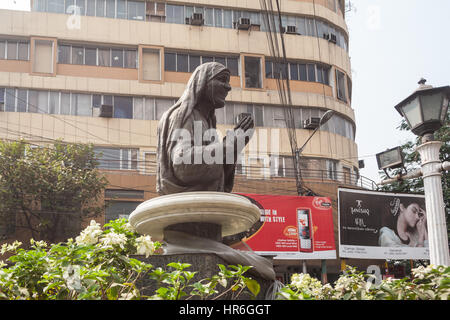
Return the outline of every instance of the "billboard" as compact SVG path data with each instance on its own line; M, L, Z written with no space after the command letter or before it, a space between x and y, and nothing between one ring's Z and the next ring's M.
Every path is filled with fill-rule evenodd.
M249 199L260 208L261 215L260 220L252 234L245 238L239 243L232 245L233 248L246 251L251 250L262 255L272 255L276 259L336 259L336 251L334 237L334 231L331 199L324 197L311 197L245 194L241 194Z
M338 193L339 257L369 259L429 259L427 223L425 205L425 196L418 195L380 192L339 188Z

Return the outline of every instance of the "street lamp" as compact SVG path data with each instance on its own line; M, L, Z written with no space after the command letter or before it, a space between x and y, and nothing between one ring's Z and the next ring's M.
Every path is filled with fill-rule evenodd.
M450 92L450 86L435 88L429 85L425 85L426 80L422 78L418 83L420 84L419 88L412 94L397 105L395 107L398 112L405 118L412 132L417 135L425 138L425 140L429 139L433 139L432 134L442 127L445 121L449 104Z
M296 153L299 154L302 152L306 145L314 135L320 127L330 120L331 118L335 113L336 112L332 110L328 110L328 111L324 113L320 119L319 123L309 137L302 146L296 150Z
M404 165L404 156L401 147L394 147L396 148L389 149L383 152L376 154L376 157L379 169L384 171L387 177L390 177L387 171L387 169L392 169L402 167L403 169Z
M295 162L297 163L297 167L300 162L300 155L303 151L308 142L309 142L314 135L320 128L323 125L331 119L335 113L336 112L332 110L328 110L328 111L324 113L320 119L318 124L308 138L301 147L296 149L295 152ZM305 191L302 181L300 169L298 168L296 171L297 188L297 192L299 196L304 195Z
M442 164L439 159L439 151L442 145L442 142L434 140L434 132L441 128L445 122L449 105L450 95L450 86L435 88L425 84L426 80L422 78L419 82L420 86L414 93L395 106L396 110L405 118L413 133L423 138L420 145L415 149L419 152L421 159L421 168L420 172L423 177L428 230L428 237L430 253L430 264L449 266L450 262L447 230L441 178L443 169L448 168L448 163Z

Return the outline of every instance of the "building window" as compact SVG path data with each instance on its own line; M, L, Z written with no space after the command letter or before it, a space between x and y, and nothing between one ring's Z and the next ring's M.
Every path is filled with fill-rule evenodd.
M128 218L129 216L136 208L141 202L137 201L112 201L108 200L104 202L106 203L105 217L105 222L122 218Z
M124 50L124 68L130 68L135 69L137 66L137 54L136 50Z
M265 68L266 78L272 78L274 79L282 77L283 79L287 79L286 71L288 71L289 76L290 80L297 80L304 81L317 82L329 85L329 67L316 64L299 64L295 62L288 62L288 68L286 69L283 63L273 62L268 58L266 59Z
M315 65L313 64L308 64L307 67L308 81L313 82L317 81L316 80L316 74Z
M123 67L123 50L121 49L112 49L111 52L111 58L112 56L111 65L113 67Z
M0 111L6 111L4 110L5 96L5 88L0 88Z
M185 24L184 10L184 6L180 5L171 5L167 4L166 7L166 22L169 23Z
M87 1L86 14L88 16L95 16L96 4L96 2L94 1ZM101 4L101 1L100 2Z
M20 60L29 60L29 44L30 43L21 41L22 42L18 42L18 55L17 59Z
M341 101L347 102L345 87L345 74L338 70L336 70L337 89L337 95L338 99L343 100Z
M16 103L15 94L15 89L11 88L6 88L5 93L6 93L5 100L5 111L10 112L14 112L15 110L15 101Z
M293 80L299 80L298 64L294 63L292 63L289 65L290 75L290 79Z
M96 0L96 10L95 15L98 17L105 17L105 0Z
M114 96L114 118L121 118L132 119L133 117L133 101L132 97L118 96Z
M88 65L96 66L97 64L97 49L95 48L85 48L85 64Z
M94 147L94 151L96 155L98 163L99 163L98 167L99 169L122 170L137 170L138 154L138 149L118 148L98 147Z
M142 190L134 190L114 189L105 189L105 198L112 199L119 199L117 198L124 199L144 199L144 191Z
M327 178L333 180L337 180L337 162L333 160L326 160L327 172Z
M299 64L299 70L300 80L303 81L308 81L307 71L306 66L305 64Z
M33 72L40 73L44 73L53 74L53 41L39 40L35 40L34 58L33 65Z
M59 45L58 48L58 63L63 64L70 64L71 62L71 47L66 45Z
M114 48L116 49L87 46L74 46L67 44L58 44L58 63L65 64L90 65L95 66L116 67L137 69L137 49L130 49Z
M146 12L145 6L145 2L139 1L129 1L127 2L128 6L127 17L131 20L137 20L144 21Z
M177 53L177 72L188 72L188 56L187 54L183 54Z
M189 55L189 72L193 72L201 63L201 56L197 55Z
M245 87L248 88L262 88L261 69L261 58L258 57L244 56L245 76Z
M58 0L48 0L48 4L47 2L48 8L48 12L59 13L64 13L64 1Z
M106 0L106 17L111 18L115 18L115 0Z
M92 116L92 106L91 95L83 94L72 94L71 97L71 113L72 115L83 116Z
M201 64L209 62L217 62L222 64L227 67L230 71L231 76L239 76L239 57L221 56L205 56L197 54L178 53L172 52L165 52L164 58L165 62L165 71L186 72L192 72Z
M143 80L150 80L157 81L161 80L160 59L160 50L156 49L152 49L144 48L142 51L142 64Z
M165 67L165 71L176 71L177 64L176 63L176 53L173 53L165 52L164 61Z
M270 159L270 175L272 176L285 177L295 177L294 170L293 160L292 156L271 156Z
M72 47L72 64L84 65L84 48L82 47Z
M98 51L98 65L100 66L104 66L108 67L111 66L111 56L110 49L99 48Z

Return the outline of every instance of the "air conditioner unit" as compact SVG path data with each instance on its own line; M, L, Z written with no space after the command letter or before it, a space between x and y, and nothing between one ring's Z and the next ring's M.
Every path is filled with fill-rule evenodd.
M336 44L337 42L337 38L336 34L330 32L329 34L328 41L333 43Z
M240 17L237 23L237 29L242 30L248 30L250 28L251 24L251 22L249 18Z
M303 124L303 128L306 129L315 129L319 127L320 122L320 118L318 117L312 117L305 120L304 120Z
M297 34L297 30L296 26L287 26L287 28L286 33L289 34Z
M113 116L113 106L111 105L106 105L104 104L100 106L100 110L99 117L112 118Z
M204 24L203 14L201 13L193 13L191 17L190 18L186 18L186 23L192 25L200 26Z
M330 38L330 33L323 33L323 38L327 40L331 39Z

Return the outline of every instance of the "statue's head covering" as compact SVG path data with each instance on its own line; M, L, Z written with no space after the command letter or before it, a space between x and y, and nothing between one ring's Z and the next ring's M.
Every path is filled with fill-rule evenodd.
M187 118L192 112L195 107L203 96L207 87L207 83L219 74L224 71L229 71L225 66L219 63L215 62L208 62L210 63L205 63L196 68L189 80L185 90L183 94L177 102L171 109L175 109L179 108L178 116L179 126L180 128L182 126Z
M164 113L159 121L158 128L157 166L157 191L160 190L162 176L172 175L171 170L170 157L167 152L170 141L170 135L175 129L183 127L186 121L205 94L208 82L224 71L230 71L223 65L216 62L209 62L201 65L195 69L189 80L184 92L178 101ZM210 117L214 128L216 124L216 120L213 107Z

